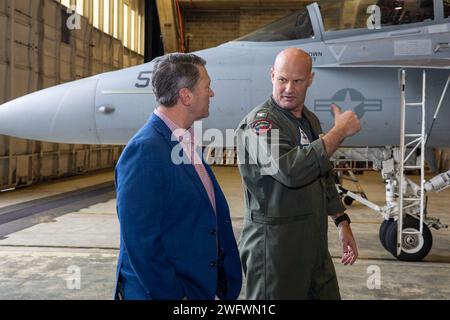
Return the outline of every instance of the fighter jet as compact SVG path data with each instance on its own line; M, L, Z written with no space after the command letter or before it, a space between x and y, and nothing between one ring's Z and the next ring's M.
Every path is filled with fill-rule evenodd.
M207 65L215 95L211 102L210 117L203 122L203 128L234 129L245 114L268 97L271 91L269 70L277 53L287 47L298 47L310 53L314 61L315 82L309 90L306 105L318 115L327 131L334 122L329 105L334 102L344 109L353 109L362 120L362 132L346 141L346 146L379 146L399 144L399 67L413 68L408 75L408 99L419 100L421 91L421 68L428 68L427 107L427 126L432 120L434 111L448 75L450 64L450 34L449 3L438 0L435 5L430 0L388 1L359 1L359 6L347 8L349 1L332 0L311 5L237 40L210 49L194 52L207 60ZM65 143L108 144L125 144L144 123L155 107L150 81L153 64L152 62L131 68L102 74L39 91L0 105L0 133L23 138ZM443 108L439 119L435 124L427 146L449 146L448 123L450 108ZM450 96L446 96L444 105L448 104ZM378 4L378 9L371 9Z
M210 116L202 122L203 129L234 130L241 119L254 107L267 99L271 92L270 68L277 53L288 47L298 47L309 53L313 60L314 82L308 93L305 105L318 115L325 131L331 128L334 122L329 104L335 103L344 110L351 109L359 116L362 126L361 132L345 141L345 147L365 147L376 148L409 146L404 137L408 130L401 133L402 97L413 106L405 118L409 132L421 132L427 148L450 146L450 95L446 94L450 79L450 0L434 0L372 1L322 0L320 4L314 3L252 33L216 47L195 52L206 60L215 96L211 101ZM153 62L130 68L106 73L42 90L8 102L0 106L0 134L30 139L66 143L95 144L125 144L149 117L156 105L151 88L151 77ZM423 243L424 233L421 226L439 228L443 225L425 216L423 203L410 202L409 206L417 209L406 213L416 220L407 224L421 231L414 239L423 246L416 251L398 251L396 245L402 241L402 215L398 215L399 201L387 201L387 206L374 208L382 214L387 222L383 228L383 240L389 234L389 251L397 257L406 260L421 260L430 250ZM403 151L403 156L397 159L391 171L384 170L384 176L393 186L403 178L405 166L398 164L406 158ZM387 166L392 155L386 156L384 151L375 151L372 156ZM400 83L402 70L407 70L406 83ZM234 139L225 139L224 145L233 146ZM426 105L423 118L419 104ZM423 182L419 189L425 194ZM395 227L400 233L389 231ZM425 148L424 143L417 150Z

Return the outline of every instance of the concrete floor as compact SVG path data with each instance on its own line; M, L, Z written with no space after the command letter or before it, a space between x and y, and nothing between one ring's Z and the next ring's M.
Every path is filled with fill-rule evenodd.
M82 201L77 201L46 209L30 217L24 217L8 223L0 224L0 299L111 299L112 295L119 241L119 227L115 210L114 191L106 191ZM330 219L329 232L329 244L337 272L343 299L450 299L450 229L433 230L433 248L423 262L406 263L395 260L379 243L378 230L382 219L379 214L355 202L348 210L353 222L352 227L358 243L360 258L352 267L339 264L341 251L336 228ZM45 183L11 192L0 193L0 219L13 210L39 205L40 199L49 197L60 198L76 197L77 192L94 190L93 186L104 187L113 181L112 171L105 171L100 173L70 178L53 182ZM230 205L235 234L238 238L242 230L243 211L242 187L237 167L215 167L214 171L224 191ZM384 186L377 172L370 172L358 177L370 200L380 205L384 203ZM429 215L439 217L443 223L450 223L449 197L450 188L438 194L429 194ZM380 288L369 289L367 283L374 270L379 270L381 278ZM355 189L346 182L346 188Z

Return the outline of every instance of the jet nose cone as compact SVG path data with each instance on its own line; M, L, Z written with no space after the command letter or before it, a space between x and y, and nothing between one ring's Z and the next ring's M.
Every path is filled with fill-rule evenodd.
M94 110L96 90L98 79L93 78L89 78L68 83L42 90L8 102L0 106L0 134L8 135L27 139L65 143L81 143L81 141L92 141L93 144L98 143L95 122L95 114Z

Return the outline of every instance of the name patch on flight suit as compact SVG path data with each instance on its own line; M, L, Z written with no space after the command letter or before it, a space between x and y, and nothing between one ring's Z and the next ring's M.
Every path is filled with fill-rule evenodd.
M253 122L252 122L250 126L253 131L258 135L265 133L271 130L272 128L272 121L267 119L260 119Z
M256 115L256 117L257 119L262 118L267 118L268 114L268 112L260 111L262 112L258 112Z

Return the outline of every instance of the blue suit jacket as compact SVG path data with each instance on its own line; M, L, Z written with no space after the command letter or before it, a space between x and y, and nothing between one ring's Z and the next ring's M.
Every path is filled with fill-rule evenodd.
M171 159L172 150L176 145L178 150L182 149L178 142L171 140L171 131L160 118L153 114L145 126L138 131L125 148L116 167L117 210L120 223L120 250L117 268L115 299L119 284L125 299L180 299L184 297L191 299L214 299L217 294L222 299L236 299L240 293L242 281L242 271L236 242L233 234L229 210L226 200L209 166L204 164L214 186L216 202L216 215L213 209L205 189L192 164L174 164Z

